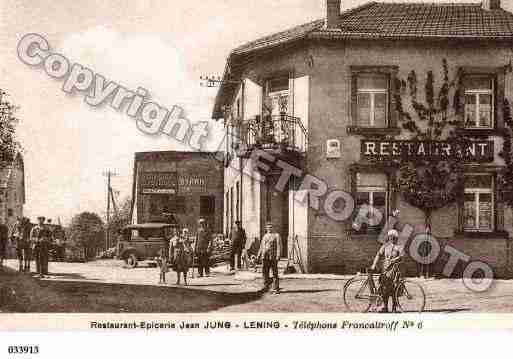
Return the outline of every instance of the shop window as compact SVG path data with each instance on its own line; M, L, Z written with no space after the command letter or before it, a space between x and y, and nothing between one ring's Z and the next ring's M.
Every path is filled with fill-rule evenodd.
M170 196L169 201L168 207L170 212L173 213L185 213L186 211L185 197L184 196L172 195L174 196Z
M465 177L464 204L464 230L469 231L478 231L489 232L494 230L494 198L493 177L490 175L468 175Z
M495 100L494 91L494 81L492 76L480 75L468 75L464 77L463 83L465 90L465 127L469 129L490 129L494 127L494 104Z
M358 225L355 228L356 232L361 233L376 233L380 231L386 222L387 216L388 190L388 179L386 174L380 173L356 173L356 186L355 201L357 214L367 213L367 219L357 218Z
M206 217L213 216L215 213L215 197L213 196L201 196L200 199L200 216L202 217Z

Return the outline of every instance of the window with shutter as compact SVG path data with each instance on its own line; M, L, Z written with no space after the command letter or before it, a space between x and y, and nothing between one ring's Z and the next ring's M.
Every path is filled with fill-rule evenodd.
M348 128L348 133L361 134L373 134L378 133L394 135L399 133L397 126L397 117L395 91L394 84L398 68L395 66L351 66L351 122Z

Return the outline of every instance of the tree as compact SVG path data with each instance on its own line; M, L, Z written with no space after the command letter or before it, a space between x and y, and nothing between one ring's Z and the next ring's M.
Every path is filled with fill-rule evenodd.
M130 223L131 219L130 217L132 201L130 197L125 198L117 212L111 217L109 226L110 230L110 238L116 238L119 230Z
M20 143L16 139L15 132L16 126L19 121L14 115L17 107L6 100L7 93L0 88L0 162L12 162L18 152L20 152L22 148Z
M88 212L83 212L73 217L69 230L69 241L71 245L83 249L86 259L93 258L98 250L104 246L105 235L104 224L101 218L96 213Z
M463 187L463 179L464 153L470 144L470 138L463 136L458 136L456 129L463 127L463 121L459 120L458 115L461 111L460 96L462 92L461 73L457 74L455 79L450 82L447 61L443 59L443 78L440 88L435 92L435 79L432 71L427 72L425 84L425 103L421 102L418 95L418 81L415 71L410 71L407 81L396 79L396 104L402 128L410 133L410 140L423 141L443 141L451 144L461 156L449 157L434 156L413 158L404 155L396 162L399 168L398 189L405 201L424 212L426 229L431 230L431 216L434 211L444 207L456 201ZM408 87L408 96L413 110L413 114L403 108L402 96L406 95L406 87ZM450 94L454 94L452 110L450 104Z

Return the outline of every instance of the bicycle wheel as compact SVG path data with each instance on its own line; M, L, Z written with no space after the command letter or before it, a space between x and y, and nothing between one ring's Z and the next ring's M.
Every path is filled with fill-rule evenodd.
M423 287L419 284L415 282L407 280L404 280L399 283L394 294L398 305L398 310L403 313L422 312L425 307L425 293Z
M372 301L373 297L371 294L369 284L367 278L354 278L349 280L344 287L343 294L344 303L347 309L351 312L359 312L364 313L368 311L371 306Z

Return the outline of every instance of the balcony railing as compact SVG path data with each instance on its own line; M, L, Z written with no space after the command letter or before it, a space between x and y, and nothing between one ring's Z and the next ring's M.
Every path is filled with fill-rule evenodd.
M241 134L242 149L249 149L254 147L258 147L264 149L283 149L302 153L306 152L307 146L307 132L300 119L300 118L283 114L279 115L267 116L262 117L258 116L256 118L246 122L241 125Z

